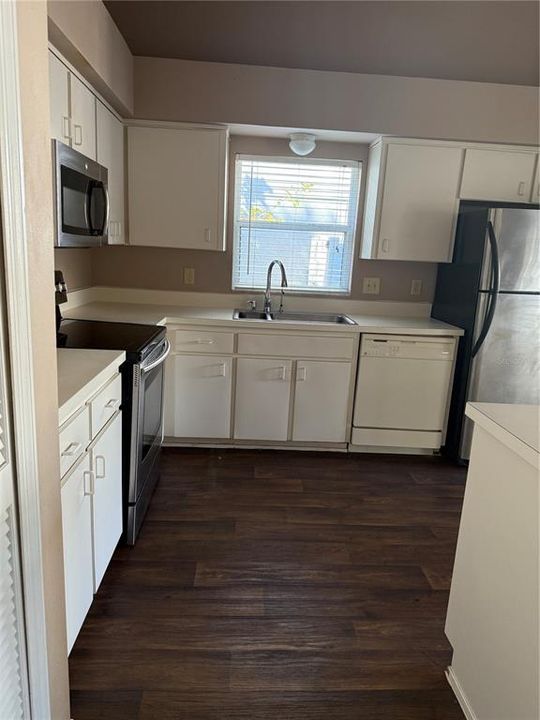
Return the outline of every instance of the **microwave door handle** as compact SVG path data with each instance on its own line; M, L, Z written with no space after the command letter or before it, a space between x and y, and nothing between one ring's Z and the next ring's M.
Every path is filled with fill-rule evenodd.
M99 187L103 194L104 198L104 206L105 210L103 219L103 223L99 235L103 236L108 228L109 220L110 205L108 188L104 184L100 183Z
M95 234L94 228L92 224L92 201L93 191L95 187L95 181L90 180L88 184L86 199L85 208L85 213L87 225L91 235Z

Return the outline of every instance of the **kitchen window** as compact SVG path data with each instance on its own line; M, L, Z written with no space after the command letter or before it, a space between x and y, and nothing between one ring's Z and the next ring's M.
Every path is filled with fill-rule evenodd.
M290 290L313 293L349 293L350 289L357 215L361 165L358 161L264 157L238 155L236 160L234 224L233 289L260 289L266 287L266 274L269 263L275 259L281 260L285 266Z

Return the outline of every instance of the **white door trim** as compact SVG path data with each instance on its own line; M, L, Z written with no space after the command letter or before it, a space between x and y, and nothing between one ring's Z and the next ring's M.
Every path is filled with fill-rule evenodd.
M36 719L51 718L42 556L35 407L29 297L29 281L27 259L27 241L25 219L24 174L18 64L17 25L17 10L15 2L0 2L0 187L2 207L6 300L12 387L13 427L20 529L30 696L32 717Z

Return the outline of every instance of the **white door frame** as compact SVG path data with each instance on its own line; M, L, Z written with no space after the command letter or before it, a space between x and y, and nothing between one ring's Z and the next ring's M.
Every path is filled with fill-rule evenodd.
M24 592L25 616L31 711L32 718L39 720L51 717L42 555L37 445L29 296L30 281L27 262L27 240L25 220L24 173L22 146L22 131L19 86L16 2L4 2L0 1L0 188L2 209L7 321L8 329L13 415L13 427L21 555Z

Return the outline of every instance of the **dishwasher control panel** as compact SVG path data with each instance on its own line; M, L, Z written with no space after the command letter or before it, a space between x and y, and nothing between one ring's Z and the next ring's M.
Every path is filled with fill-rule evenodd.
M373 335L363 335L360 354L364 357L437 360L451 361L453 357L454 339L441 337L420 337Z

